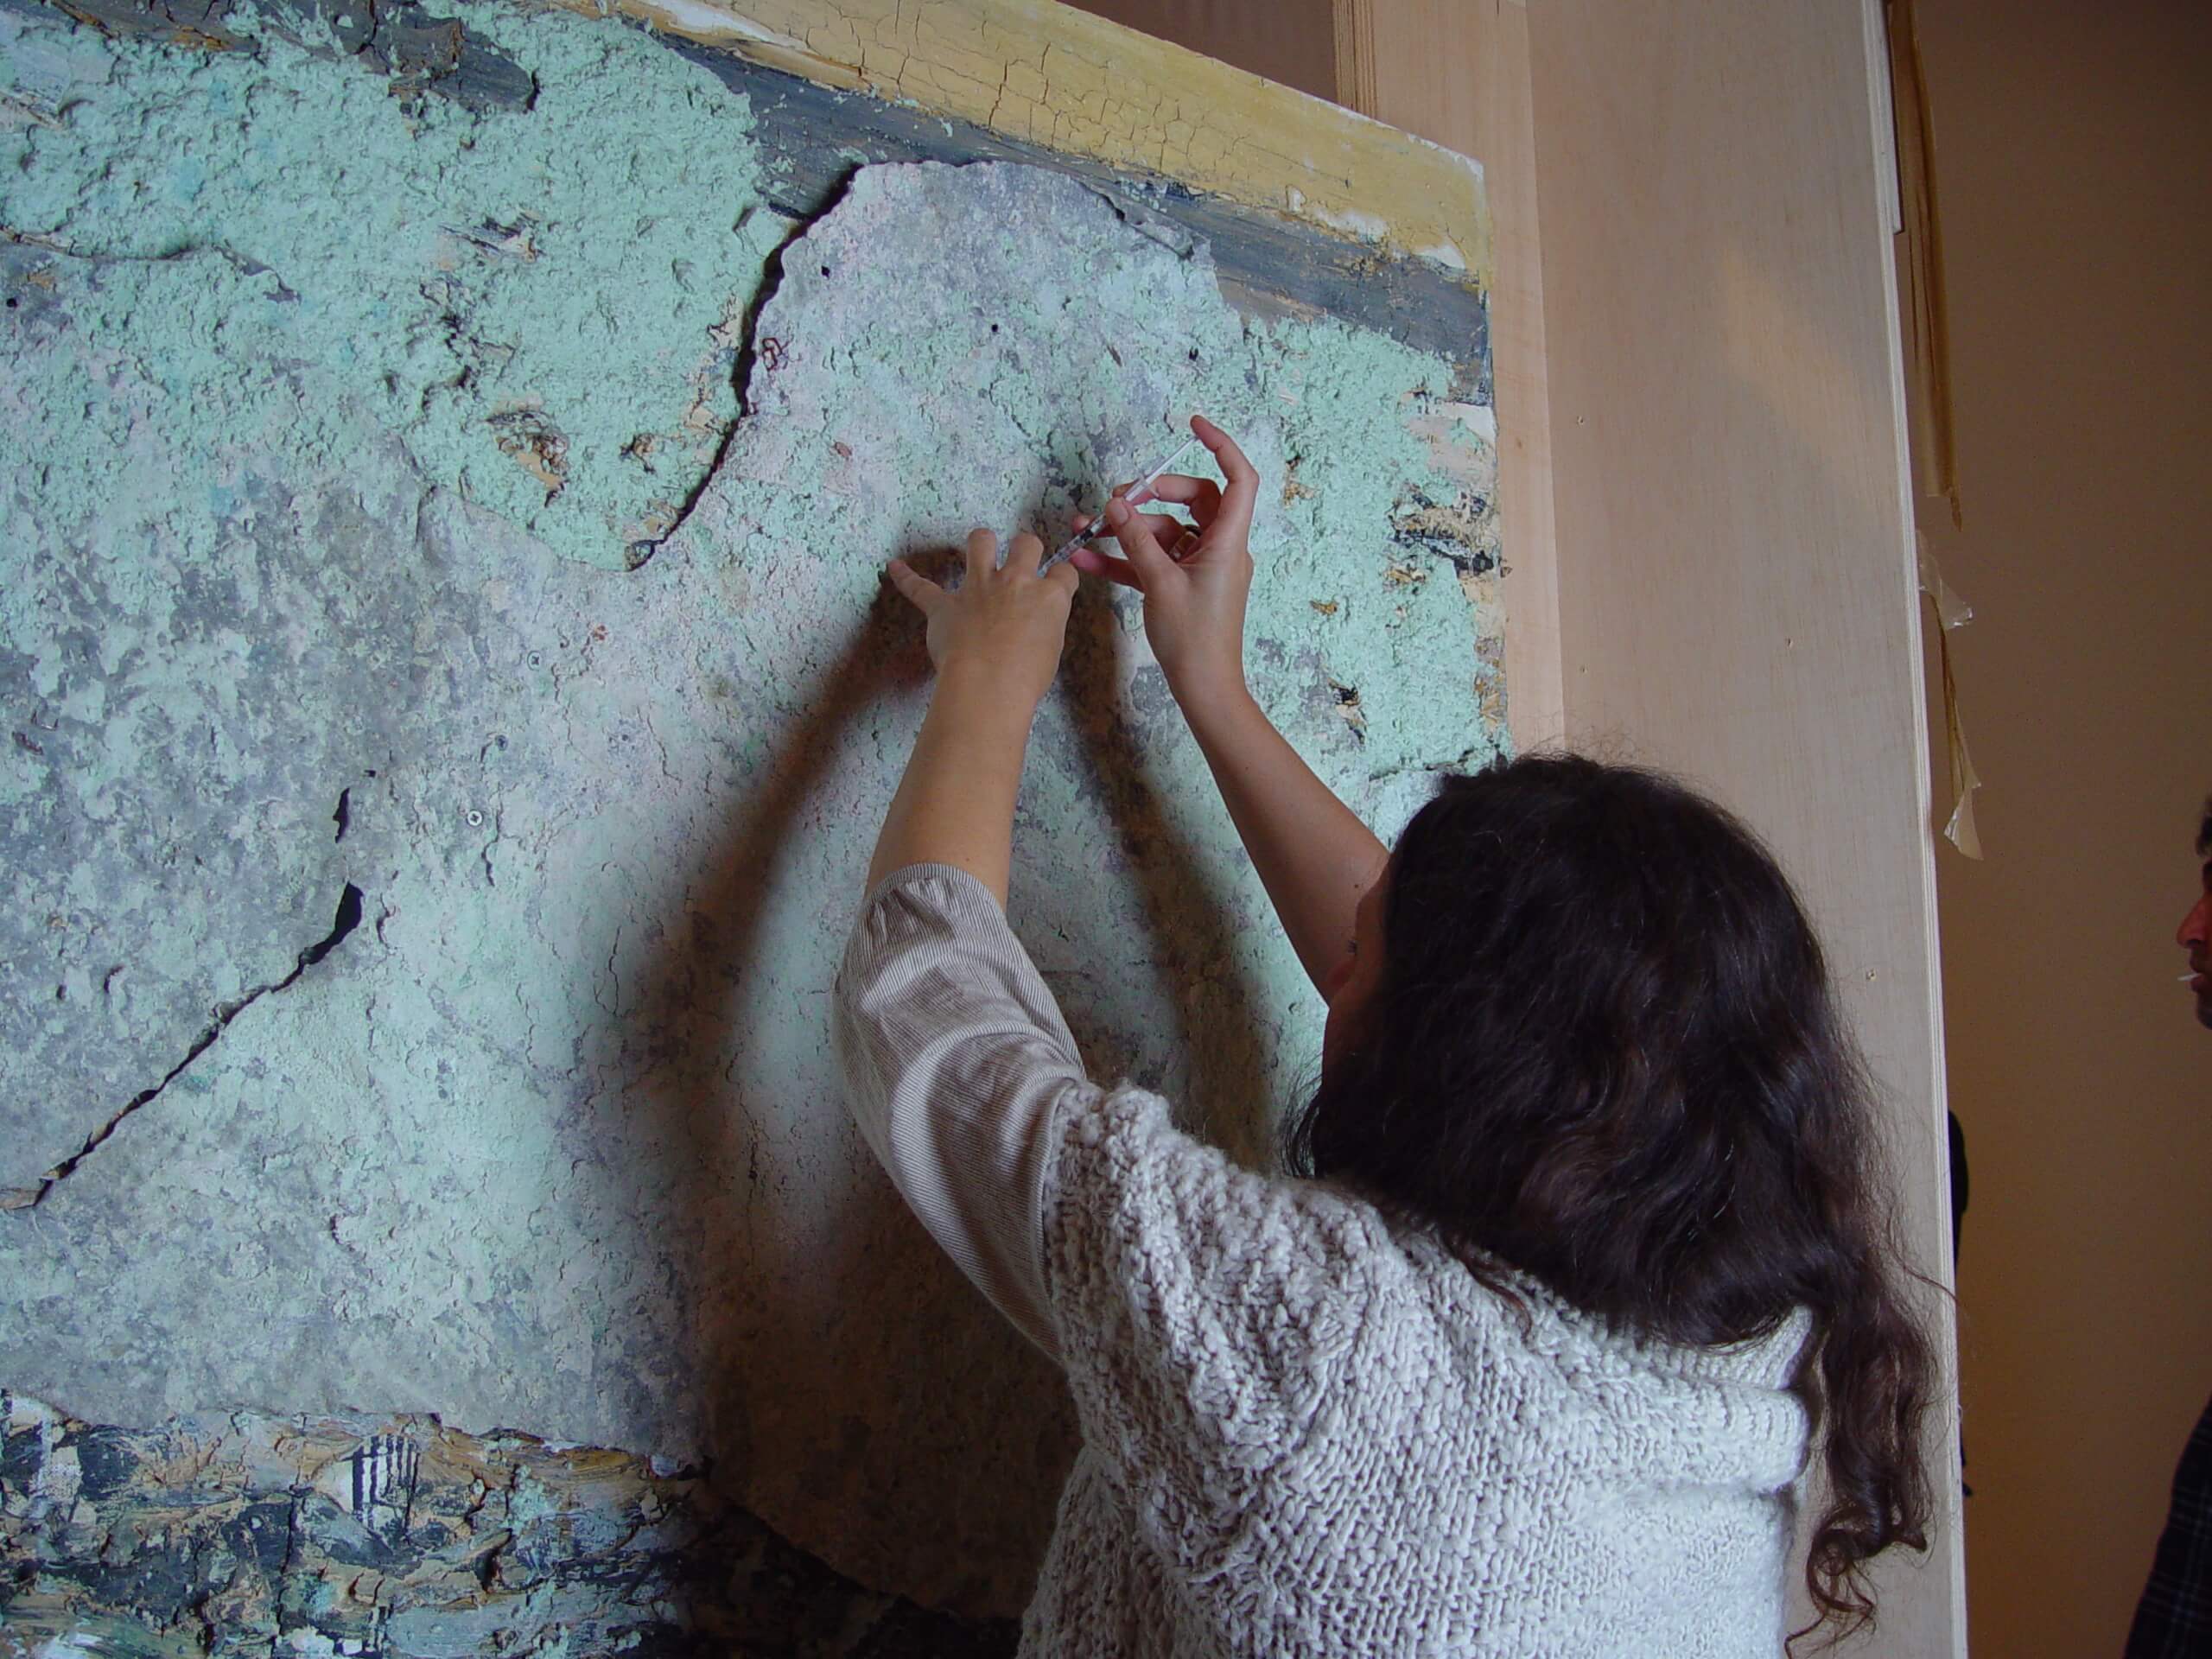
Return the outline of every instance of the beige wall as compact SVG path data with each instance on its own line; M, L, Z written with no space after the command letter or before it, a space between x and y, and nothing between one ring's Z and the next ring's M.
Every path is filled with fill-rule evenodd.
M2195 1025L2172 933L2196 890L2193 815L2212 783L2212 554L2205 498L2212 434L2212 10L2194 3L1920 0L1953 333L1963 533L1931 503L1919 515L1946 575L1979 613L1953 641L1981 792L1982 865L1943 850L1938 867L1951 1101L1967 1131L1973 1186L1961 1268L1970 1623L1975 1649L1988 1655L2117 1653L2151 1556L2175 1459L2212 1385L2212 1033Z

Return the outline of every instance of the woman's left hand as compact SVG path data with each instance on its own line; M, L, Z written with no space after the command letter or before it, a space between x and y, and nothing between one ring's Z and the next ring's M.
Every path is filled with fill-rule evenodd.
M1037 573L1043 549L1038 537L1025 533L1015 536L1002 569L996 565L997 537L988 530L976 529L968 537L964 580L957 589L948 590L894 558L886 570L890 580L925 616L928 653L941 678L990 680L1001 696L1026 697L1031 706L1041 700L1057 671L1073 594L1080 580L1072 564L1062 564L1040 579Z

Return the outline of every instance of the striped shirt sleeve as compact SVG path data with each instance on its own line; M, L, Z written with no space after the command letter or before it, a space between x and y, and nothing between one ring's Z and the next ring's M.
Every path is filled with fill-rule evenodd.
M986 885L953 865L918 862L887 874L866 898L839 963L832 1008L832 1041L858 1128L918 1218L976 1287L1043 1352L1060 1359L1039 1260L1046 1138L1060 1110L1086 1108L1103 1093L1086 1078L1077 1047L1056 1002Z

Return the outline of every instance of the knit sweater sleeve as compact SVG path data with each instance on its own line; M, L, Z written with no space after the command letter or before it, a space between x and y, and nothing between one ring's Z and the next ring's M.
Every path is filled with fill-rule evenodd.
M1064 1101L1046 1142L1041 1203L1044 1283L1084 1435L1155 1549L1192 1575L1203 1579L1255 1548L1254 1529L1266 1527L1268 1482L1325 1419L1370 1305L1380 1219L1319 1185L1260 1176L1176 1128L1160 1096L1126 1084L1096 1096Z
M1077 1045L1051 993L987 887L958 868L925 861L887 874L864 900L836 976L830 1033L857 1128L916 1215L964 1273L1025 1336L1051 1357L1058 1357L1038 1268L1039 1192L1044 1151L1056 1111L1064 1103L1094 1100L1101 1090L1086 1081Z

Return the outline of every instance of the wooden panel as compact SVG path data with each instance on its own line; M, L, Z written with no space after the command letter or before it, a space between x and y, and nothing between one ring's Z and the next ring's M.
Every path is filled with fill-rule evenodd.
M623 14L677 36L728 49L828 86L859 87L1134 175L1149 175L1437 261L1487 284L1491 272L1489 220L1478 170L1455 153L1209 58L1050 0L935 0L925 6L898 0L555 0L589 15Z
M1861 7L1776 7L1754 0L1627 11L1587 0L1548 0L1528 10L1537 141L1565 704L1571 741L1659 764L1699 780L1767 835L1815 913L1847 1004L1892 1107L1909 1246L1918 1267L1945 1286L1951 1281L1927 759L1894 280L1874 126L1878 73ZM1880 1572L1883 1654L1949 1655L1964 1651L1955 1421L1947 1411L1931 1428L1931 1459L1946 1509L1929 1560ZM1949 1321L1943 1319L1946 1371L1955 1376Z
M1365 113L1471 156L1483 167L1491 218L1494 269L1489 317L1499 449L1499 510L1505 553L1507 717L1516 748L1524 752L1564 735L1543 293L1529 74L1528 11L1518 0L1336 0L1338 97Z

